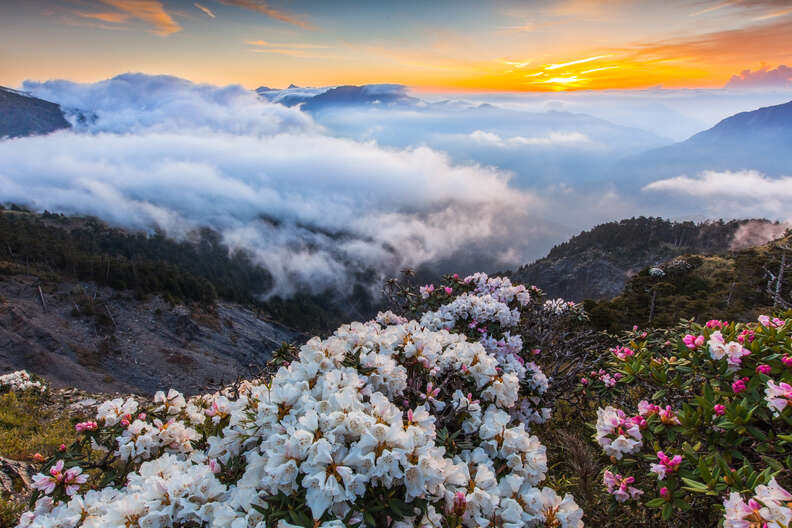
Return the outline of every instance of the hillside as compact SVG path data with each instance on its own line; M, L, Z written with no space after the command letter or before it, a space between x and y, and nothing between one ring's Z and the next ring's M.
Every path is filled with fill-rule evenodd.
M752 111L739 113L722 120L712 128L698 133L683 142L655 149L627 159L618 166L616 170L631 179L637 178L642 182L685 174L691 175L704 170L731 171L753 169L771 176L788 176L792 162L792 151L788 148L792 143L792 101L784 104L766 107Z
M0 138L7 137L17 137L42 134L46 134L60 129L69 128L70 124L65 119L59 105L20 93L0 86Z
M613 331L625 330L632 326L671 327L681 319L694 319L701 324L710 319L727 320L753 320L761 313L771 313L782 306L774 306L772 296L767 292L769 281L765 268L775 272L779 269L783 251L779 246L790 246L792 235L788 230L785 236L757 247L745 248L719 255L693 254L681 255L659 265L645 268L631 278L619 295L610 300L586 301L585 308L597 328ZM792 278L788 269L780 291L782 298L788 299L792 290ZM785 260L789 263L789 251Z
M588 231L584 231L567 241L554 247L547 256L514 271L510 277L516 282L537 285L551 296L577 301L610 298L620 294L630 276L648 266L659 264L676 256L691 253L721 254L738 245L761 244L784 233L784 226L762 220L696 223L692 222L674 222L658 218L639 217L601 224Z
M92 218L33 213L18 207L0 210L0 373L21 368L45 377L56 386L74 386L85 390L149 393L162 386L173 386L190 394L259 370L281 344L311 334L323 334L346 318L367 316L374 309L365 291L355 291L343 298L328 292L322 296L298 295L288 300L264 295L271 285L270 273L253 263L244 252L230 252L216 233L206 230L192 234L190 239L178 243L159 233L128 232Z

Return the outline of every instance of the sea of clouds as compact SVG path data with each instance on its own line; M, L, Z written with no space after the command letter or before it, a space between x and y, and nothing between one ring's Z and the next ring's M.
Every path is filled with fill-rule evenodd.
M246 250L275 276L275 288L262 294L290 295L299 289L317 293L329 288L349 289L351 276L367 276L372 286L402 268L427 266L436 271L502 270L529 262L577 231L603 221L643 214L734 216L711 207L677 208L680 192L699 202L712 197L704 190L691 197L688 187L717 188L712 175L687 176L626 191L609 184L607 171L598 173L597 163L669 142L656 134L576 114L502 108L475 101L420 103L414 107L335 108L315 115L268 101L241 87L197 84L173 77L127 74L89 85L65 81L25 82L24 91L62 105L74 128L47 135L0 141L0 202L24 203L38 210L95 215L114 224L143 230L160 229L175 238L184 238L198 226L218 230L229 247ZM777 191L785 193L789 182L767 182L750 175L767 192L768 208L754 207L752 216L778 214ZM652 195L653 199L640 201L632 193Z

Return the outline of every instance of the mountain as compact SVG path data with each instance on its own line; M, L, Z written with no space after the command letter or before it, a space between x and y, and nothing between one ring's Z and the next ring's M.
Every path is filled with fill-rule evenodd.
M32 213L18 206L0 207L0 373L21 369L45 376L59 386L75 386L84 390L146 393L167 385L193 394L221 382L228 383L244 372L248 375L262 367L279 345L305 335L325 334L349 319L370 319L377 311L368 293L361 288L343 295L329 292L322 295L299 294L289 299L265 296L273 281L269 272L254 263L245 252L231 251L214 231L203 230L190 234L185 241L174 241L159 233L134 232L110 226L94 218Z
M620 294L631 276L648 266L657 265L679 255L691 253L724 254L731 250L764 243L783 234L786 226L764 220L740 220L697 223L691 222L675 222L659 218L640 217L602 224L581 233L554 248L544 257L511 273L512 281L537 285L549 295L575 301L610 298Z
M7 137L17 137L44 134L70 127L59 105L7 88L0 87L0 138Z
M682 142L659 148L626 159L615 169L633 181L646 182L657 179L678 176L682 174L693 175L704 170L731 171L754 169L771 176L792 175L792 101L784 104L760 108L753 111L738 113L721 121L713 127L701 132Z

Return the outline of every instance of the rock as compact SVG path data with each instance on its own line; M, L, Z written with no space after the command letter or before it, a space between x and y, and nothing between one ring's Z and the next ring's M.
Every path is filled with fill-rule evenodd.
M0 457L0 491L4 495L10 496L19 495L27 495L32 489L33 482L32 478L36 471L33 465L28 463L13 460Z

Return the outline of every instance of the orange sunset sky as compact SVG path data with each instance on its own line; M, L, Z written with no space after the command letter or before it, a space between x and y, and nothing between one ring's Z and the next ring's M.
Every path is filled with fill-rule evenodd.
M263 85L279 88L292 83L311 86L389 82L406 84L418 90L539 91L602 89L723 87L734 75L760 76L792 63L792 0L617 0L600 2L583 0L506 2L468 1L396 2L212 0L0 0L0 84L16 87L25 79L65 78L80 81L95 81L130 71L174 75L217 84L239 83L251 88Z

